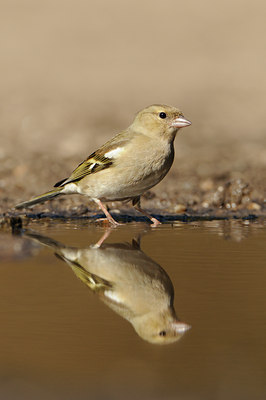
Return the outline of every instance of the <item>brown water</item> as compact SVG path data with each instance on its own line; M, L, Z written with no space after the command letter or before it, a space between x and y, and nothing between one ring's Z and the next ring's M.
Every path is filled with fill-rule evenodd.
M0 316L1 320L0 343L0 399L227 399L266 399L266 315L265 311L266 255L265 250L266 228L262 223L234 221L178 223L153 229L144 224L127 224L112 231L100 249L89 247L97 242L106 231L100 227L87 227L85 221L81 223L34 222L29 225L31 237L12 237L4 233L0 235L1 263ZM101 268L106 274L116 268L122 281L125 287L125 298L132 288L138 291L137 302L151 290L149 276L156 276L155 282L165 281L164 287L154 294L154 306L158 307L162 290L170 296L172 282L175 294L174 305L179 319L190 325L191 329L176 337L174 343L164 345L152 344L142 338L125 318L102 302L102 286L111 284L89 273L90 268ZM82 249L79 261L71 264L68 258L77 248ZM138 271L131 284L125 277L131 266ZM95 254L105 255L105 261L94 258ZM61 258L53 256L55 247Z

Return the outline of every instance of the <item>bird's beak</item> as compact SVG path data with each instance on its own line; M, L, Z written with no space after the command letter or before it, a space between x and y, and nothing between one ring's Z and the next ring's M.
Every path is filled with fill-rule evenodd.
M180 321L173 323L173 327L176 333L180 334L184 333L191 328L191 326L183 322L178 322Z
M172 127L180 128L185 127L191 125L191 122L183 117L179 117L175 119L174 119L172 123Z

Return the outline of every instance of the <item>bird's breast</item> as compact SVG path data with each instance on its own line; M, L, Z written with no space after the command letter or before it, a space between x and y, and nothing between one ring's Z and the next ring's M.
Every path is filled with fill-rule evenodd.
M89 176L81 182L81 191L91 197L99 198L104 201L111 201L120 200L137 197L161 181L169 170L173 162L174 156L174 149L172 144L151 143L147 147L147 143L143 146L139 145L137 151L132 149L122 153L121 156L113 160L113 165L109 168L98 172Z

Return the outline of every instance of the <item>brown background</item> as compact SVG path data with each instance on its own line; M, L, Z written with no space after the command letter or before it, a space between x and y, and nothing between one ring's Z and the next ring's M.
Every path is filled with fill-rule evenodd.
M215 190L219 184L240 177L257 189L253 198L262 204L265 197L263 180L266 169L265 101L266 95L265 1L256 0L251 3L246 0L215 2L209 0L195 1L100 1L96 2L79 0L71 1L2 0L0 18L0 49L1 53L0 92L0 135L1 139L0 158L0 189L5 207L50 188L54 182L67 176L79 162L115 133L128 125L138 110L152 103L163 103L178 106L193 123L176 141L177 158L171 174L157 190L166 189L166 193L177 190L177 201L185 203L187 198L178 198L183 191Z

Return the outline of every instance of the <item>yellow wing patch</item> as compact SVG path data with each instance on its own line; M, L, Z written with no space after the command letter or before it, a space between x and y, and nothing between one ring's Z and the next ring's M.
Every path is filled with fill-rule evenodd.
M112 286L111 282L109 282L106 280L94 274L87 271L77 262L73 261L69 261L69 264L71 267L76 276L84 283L93 291L106 290L106 289L111 290Z
M105 156L95 152L95 153L91 154L86 160L79 164L77 168L73 171L70 177L58 182L54 185L55 187L62 186L69 183L78 181L87 176L91 174L110 167L113 163L111 159L106 157Z

